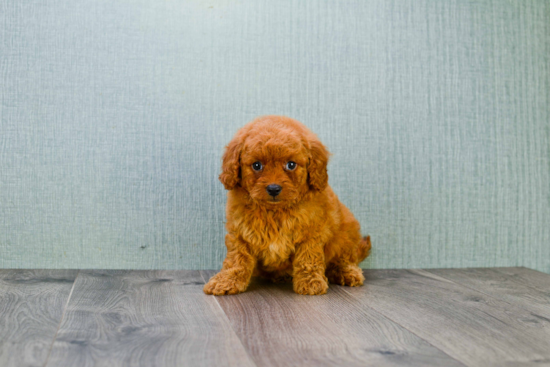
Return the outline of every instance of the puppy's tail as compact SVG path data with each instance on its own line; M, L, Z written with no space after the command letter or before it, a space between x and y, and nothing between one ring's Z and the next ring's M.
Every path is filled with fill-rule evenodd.
M359 262L363 261L370 254L371 246L371 242L369 234L360 240L359 245L357 249L358 253Z

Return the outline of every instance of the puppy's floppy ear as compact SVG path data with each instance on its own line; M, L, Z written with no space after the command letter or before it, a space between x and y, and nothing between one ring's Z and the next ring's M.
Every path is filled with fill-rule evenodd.
M235 188L240 180L240 157L241 151L243 144L243 140L239 133L239 135L235 136L231 142L227 145L222 159L222 172L219 177L219 181L220 180L227 190L231 190Z
M310 142L310 154L311 154L308 166L308 185L314 190L321 191L325 189L328 183L328 179L327 166L330 154L323 144L318 139L312 139Z

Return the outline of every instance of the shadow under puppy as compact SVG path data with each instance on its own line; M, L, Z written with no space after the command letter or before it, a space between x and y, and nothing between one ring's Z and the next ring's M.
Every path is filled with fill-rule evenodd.
M371 247L369 236L361 238L359 224L350 211L339 200L328 184L327 167L329 152L314 134L298 121L282 116L265 116L252 121L239 130L225 150L220 180L229 191L226 212L226 238L227 255L221 271L210 279L203 289L206 294L220 295L235 294L245 291L253 275L269 278L275 281L292 281L295 293L309 295L319 295L327 292L328 282L350 286L363 285L364 277L358 264L368 256Z

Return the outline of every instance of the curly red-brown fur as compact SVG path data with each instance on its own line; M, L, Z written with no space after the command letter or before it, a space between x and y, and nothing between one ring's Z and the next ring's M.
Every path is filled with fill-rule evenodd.
M350 211L341 203L328 184L327 167L329 152L314 134L298 121L282 116L265 116L257 119L244 126L227 146L224 154L220 180L228 191L226 235L227 255L221 271L209 280L204 289L204 293L217 295L234 294L245 291L253 275L270 278L276 282L292 280L295 293L311 295L327 293L328 282L350 286L363 285L364 278L358 264L368 256L371 247L369 236L361 238L359 224ZM266 187L274 184L282 187L280 194L274 197L267 192ZM252 168L253 162L261 162L263 168L257 171ZM286 165L289 161L296 162L296 169L290 170Z

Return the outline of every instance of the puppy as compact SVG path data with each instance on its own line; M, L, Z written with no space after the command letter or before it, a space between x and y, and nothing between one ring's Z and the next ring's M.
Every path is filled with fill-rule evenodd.
M206 294L221 295L236 294L245 291L253 275L269 278L276 282L292 280L294 292L306 295L319 295L327 292L328 282L350 286L361 286L365 278L358 264L368 256L371 247L369 235L361 239L359 223L350 212L339 200L328 184L327 165L330 153L314 134L298 121L282 116L265 116L252 121L240 129L228 145L223 156L222 172L219 178L228 191L226 214L227 218L225 244L227 248L227 255L221 271L210 279L203 289Z

